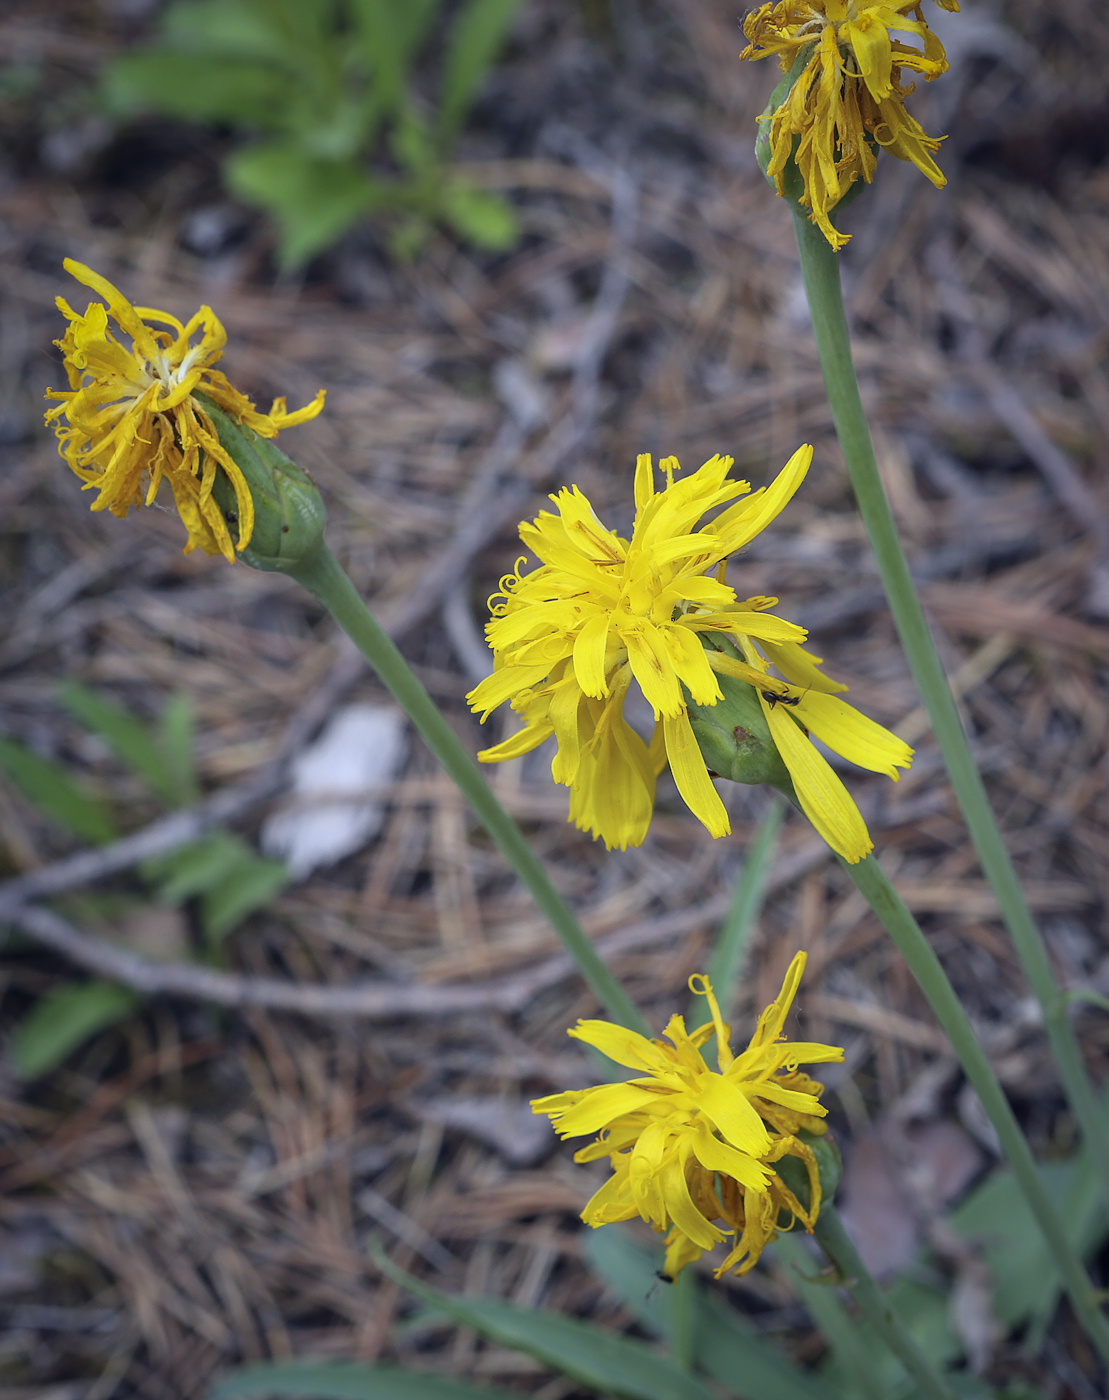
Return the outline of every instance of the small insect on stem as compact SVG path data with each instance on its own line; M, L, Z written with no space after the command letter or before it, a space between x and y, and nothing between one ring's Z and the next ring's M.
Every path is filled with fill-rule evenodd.
M790 706L798 706L801 696L793 696L764 689L761 693L768 705L772 708L779 703Z

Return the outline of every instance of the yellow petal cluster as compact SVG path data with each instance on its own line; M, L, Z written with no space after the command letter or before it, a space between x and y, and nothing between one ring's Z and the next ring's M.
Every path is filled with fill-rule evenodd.
M656 778L668 763L682 799L715 837L729 834L729 820L694 736L687 705L713 706L723 697L716 673L736 674L759 687L772 734L793 779L802 807L836 850L854 862L872 848L858 809L825 759L807 739L807 727L854 762L894 777L911 759L912 749L831 695L846 688L822 675L819 660L802 649L806 630L768 612L776 598L739 599L722 575L707 576L769 524L793 496L808 470L813 449L799 448L769 487L750 493L750 483L729 478L732 458L716 456L685 478L675 457L661 462L667 485L657 491L650 455L639 456L635 477L636 514L630 541L604 526L579 488L564 489L551 497L557 509L520 526L521 539L541 561L539 568L502 578L486 631L496 670L467 697L482 719L507 700L526 723L523 730L477 756L485 763L518 757L555 735L554 780L570 788L570 819L613 849L642 844L653 812ZM655 728L649 743L624 719L625 700L634 684L653 709ZM699 634L708 631L727 634L742 651L743 662L703 647Z
M820 1210L821 1184L812 1149L795 1135L802 1129L823 1134L822 1086L797 1068L801 1064L842 1061L842 1048L783 1039L783 1027L804 971L807 955L800 951L790 964L779 997L765 1010L746 1049L734 1057L730 1048L730 1027L724 1023L710 983L703 977L690 978L690 989L707 997L712 1020L688 1033L682 1015L672 1016L665 1032L669 1045L604 1021L581 1021L567 1034L595 1047L620 1064L645 1073L638 1079L552 1095L532 1102L533 1113L547 1115L562 1138L598 1133L597 1140L574 1154L578 1163L608 1158L614 1173L587 1204L581 1218L594 1227L639 1216L667 1238L666 1273L671 1278L705 1251L726 1240L733 1240L715 1275L747 1272L782 1227L783 1212L811 1230ZM811 1199L806 1210L773 1167L786 1156L798 1157L807 1167ZM715 1033L717 1070L709 1068L701 1049Z
M246 548L253 530L254 505L242 472L222 446L198 393L265 438L274 438L281 429L313 419L323 408L324 390L302 409L289 414L284 397L275 400L268 414L263 414L213 366L221 357L227 337L212 309L204 305L186 325L165 311L131 305L115 286L83 264L67 258L64 269L108 303L92 302L81 316L60 296L56 303L70 323L62 340L55 342L63 352L69 391L48 390L46 397L60 401L45 417L58 436L60 454L96 497L91 507L125 517L133 505L153 503L163 480L167 480L188 535L185 553L196 548L234 560L235 550L226 521L211 493L217 470L222 468L234 487L237 500L237 549ZM109 317L126 339L120 339L109 326Z
M948 69L943 45L924 21L920 0L891 0L887 3L868 3L864 0L772 0L749 14L743 27L749 43L741 58L758 60L774 53L787 74L801 55L808 58L782 104L769 117L772 156L767 172L783 195L786 165L793 154L804 183L802 202L831 245L837 249L849 240L832 226L830 213L856 180L872 181L879 148L914 164L939 189L947 182L932 156L943 139L928 136L904 106L913 85L902 83L902 70L916 72L929 82ZM957 12L960 0L936 0L943 9ZM921 47L905 41L915 35Z

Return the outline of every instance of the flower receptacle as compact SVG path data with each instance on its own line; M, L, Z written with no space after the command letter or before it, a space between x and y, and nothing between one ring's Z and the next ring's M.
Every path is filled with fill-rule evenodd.
M828 1133L818 1134L802 1129L795 1135L814 1158L820 1186L820 1205L831 1204L842 1175L842 1157L834 1140ZM812 1195L807 1165L801 1156L789 1154L774 1163L774 1169L807 1213L812 1211ZM788 1222L782 1222L779 1228L788 1228Z
M249 544L236 555L247 566L264 571L294 574L322 548L326 511L320 492L306 472L288 457L277 445L221 411L211 401L198 395L223 447L242 471L254 502L255 520ZM237 506L234 488L221 468L217 470L212 494L230 522L234 520Z
M688 703L689 718L694 735L709 770L719 777L746 784L768 784L789 790L791 786L789 772L773 740L755 689L752 685L727 675L717 675L723 698L712 706ZM707 650L724 651L733 656L738 655L730 639L718 633L703 633L702 642Z

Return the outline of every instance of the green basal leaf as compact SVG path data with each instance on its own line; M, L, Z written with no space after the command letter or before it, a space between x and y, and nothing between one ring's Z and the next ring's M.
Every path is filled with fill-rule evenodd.
M232 871L254 855L246 843L232 833L220 829L143 865L143 875L158 883L156 895L158 902L171 907L212 890Z
M840 1400L837 1394L823 1379L798 1367L774 1349L723 1297L698 1283L693 1310L697 1320L693 1351L699 1365L723 1383L742 1400ZM662 1337L669 1331L668 1285L658 1279L664 1251L642 1249L619 1225L590 1230L584 1239L587 1261L643 1326Z
M290 269L301 265L347 230L361 215L385 202L385 188L371 179L355 162L314 159L291 141L276 141L257 144L235 152L224 162L224 176L229 189L244 200L259 205L274 215L280 226L278 257L283 268Z
M258 856L250 852L231 869L201 899L201 920L210 946L216 944L236 927L251 913L269 903L289 883L289 873L283 862Z
M389 111L397 111L405 104L408 77L415 55L430 32L431 25L442 6L442 0L407 0L402 5L393 0L350 0L354 29L365 64L379 93L382 106Z
M1030 1320L1029 1343L1042 1333L1055 1313L1061 1294L1061 1283L1053 1261L1010 1169L997 1169L962 1201L950 1218L952 1226L980 1249L989 1267L994 1286L993 1303L997 1318L1010 1329ZM1040 1171L1055 1202L1071 1243L1083 1257L1089 1257L1109 1235L1109 1218L1102 1203L1102 1185L1091 1159L1084 1153L1068 1162L1043 1164Z
M162 28L166 40L173 48L220 56L263 61L300 71L325 58L337 32L338 10L335 0L313 0L308 5L302 0L179 0L167 8Z
M253 126L263 129L283 129L289 86L288 77L276 68L255 63L155 50L123 56L107 66L101 85L108 111L120 116L152 111L181 119Z
M900 1321L928 1358L939 1370L954 1364L962 1354L962 1346L951 1325L949 1300L941 1291L908 1279L898 1279L887 1291L886 1298ZM890 1400L918 1400L918 1391L909 1381L901 1364L864 1320L856 1321L857 1333L870 1355L871 1367L879 1372ZM853 1383L853 1376L840 1357L835 1355L823 1372L844 1396L855 1397L864 1394ZM945 1380L952 1381L954 1377L945 1375Z
M165 786L170 807L186 807L198 799L200 791L195 762L195 709L188 695L178 692L167 698L159 720L156 742L165 769Z
M371 1241L371 1254L381 1271L440 1312L501 1345L521 1351L603 1395L614 1395L635 1400L712 1400L712 1392L696 1378L678 1369L668 1358L648 1346L576 1319L528 1309L490 1299L478 1299L446 1295L405 1273Z
M59 824L78 837L97 844L105 844L116 839L118 833L114 822L106 806L79 786L62 765L44 758L14 739L0 737L0 768L28 799Z
M264 1364L246 1368L223 1379L209 1394L208 1400L244 1400L255 1396L300 1397L304 1400L527 1400L522 1393L499 1388L481 1387L427 1373L349 1363L294 1361Z
M480 84L494 61L520 6L521 0L468 0L453 24L447 46L439 120L440 133L445 142L451 142L463 123Z
M460 180L451 180L444 184L441 195L442 217L461 237L479 247L500 251L507 250L515 246L520 236L519 222L514 209L499 195L478 189Z
M96 981L87 983L61 985L42 998L15 1028L10 1041L10 1056L16 1072L22 1078L33 1079L56 1068L77 1048L96 1033L131 1016L141 1004L140 998L130 990L113 983Z
M58 689L59 698L67 710L87 728L101 736L120 759L167 805L173 806L178 796L177 788L167 768L164 754L145 723L137 716L107 696L77 681L66 681Z

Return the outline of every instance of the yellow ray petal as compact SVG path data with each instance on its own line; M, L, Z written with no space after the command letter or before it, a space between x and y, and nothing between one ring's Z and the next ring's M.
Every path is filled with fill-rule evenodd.
M841 781L824 758L804 735L793 720L783 713L781 706L769 706L760 693L760 701L776 745L790 773L802 809L820 835L849 863L857 863L874 847L857 807Z
M747 499L724 512L713 524L713 529L721 537L721 554L731 554L751 540L775 518L790 500L804 479L812 460L813 448L806 443L795 452L769 487L764 488Z
M813 692L802 696L795 711L805 725L835 752L869 770L884 773L896 782L899 776L897 769L910 767L914 751L910 746L886 729L835 696Z
M695 739L687 712L683 709L678 715L662 719L666 753L678 790L686 804L715 838L728 835L731 830L728 814L708 775L707 766Z

